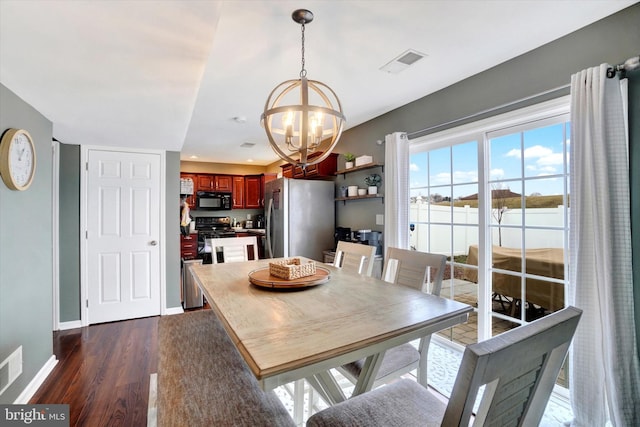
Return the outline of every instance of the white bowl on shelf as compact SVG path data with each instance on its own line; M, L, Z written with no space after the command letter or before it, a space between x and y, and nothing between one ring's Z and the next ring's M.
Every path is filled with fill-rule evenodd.
M367 194L367 189L360 189L360 187L357 191L357 193L359 196L363 196Z

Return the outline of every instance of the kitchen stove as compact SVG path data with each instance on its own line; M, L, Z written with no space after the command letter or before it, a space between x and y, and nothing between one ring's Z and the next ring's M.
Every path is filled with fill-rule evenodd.
M200 234L200 232L212 234L212 237L235 237L235 231L231 227L231 222L230 217L195 217L195 228Z
M206 239L215 238L231 238L236 237L236 232L231 227L231 222L230 217L195 217L195 228L197 231L198 236L197 240L198 244L198 258L203 259L203 264L211 263L211 249L207 250L205 245Z

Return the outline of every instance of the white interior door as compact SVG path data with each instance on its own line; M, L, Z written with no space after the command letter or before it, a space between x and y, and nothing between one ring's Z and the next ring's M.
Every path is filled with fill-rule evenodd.
M160 154L147 153L107 151L90 149L87 158L87 240L86 251L88 299L87 311L89 324L156 315L160 314L161 301L160 286Z

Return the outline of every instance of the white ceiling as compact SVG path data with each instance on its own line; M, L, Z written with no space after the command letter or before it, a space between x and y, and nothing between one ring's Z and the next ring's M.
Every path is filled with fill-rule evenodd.
M314 12L315 20L306 26L306 66L308 78L322 81L332 87L342 102L348 129L560 37L633 4L636 0L498 0L433 0L429 1L377 0L311 0L159 1L137 0L0 0L0 81L53 122L53 137L66 143L181 151L181 159L230 163L268 164L277 160L258 121L268 94L281 81L298 78L301 65L300 26L291 20L291 11L302 7ZM409 48L429 55L399 74L388 74L378 69ZM252 149L239 148L245 141L257 144ZM233 117L246 117L246 123L238 123Z

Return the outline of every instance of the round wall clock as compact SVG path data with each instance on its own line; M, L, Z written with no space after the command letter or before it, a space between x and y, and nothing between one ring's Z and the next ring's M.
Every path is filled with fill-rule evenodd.
M31 184L35 173L36 165L36 154L34 145L31 136L26 130L20 129L8 129L3 135L0 144L0 176L9 189L22 191L27 189Z

